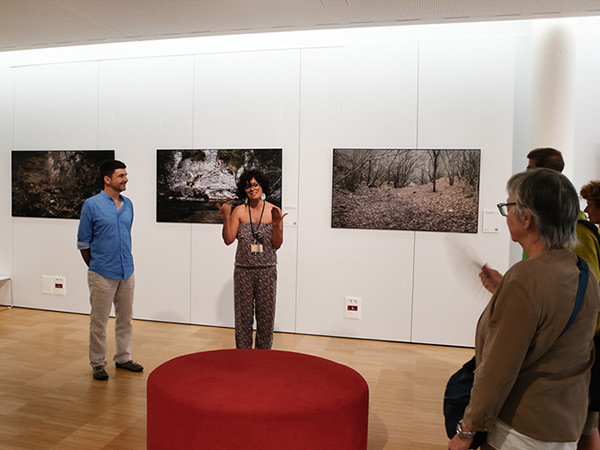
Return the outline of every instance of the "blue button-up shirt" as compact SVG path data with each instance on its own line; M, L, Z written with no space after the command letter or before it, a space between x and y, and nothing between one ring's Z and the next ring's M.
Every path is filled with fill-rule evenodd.
M133 204L128 198L121 196L121 205L118 211L112 196L103 191L87 200L83 204L77 236L77 246L78 250L91 249L91 260L89 269L107 278L114 279L126 279L130 277L134 270L133 258L131 250L131 230L133 219Z

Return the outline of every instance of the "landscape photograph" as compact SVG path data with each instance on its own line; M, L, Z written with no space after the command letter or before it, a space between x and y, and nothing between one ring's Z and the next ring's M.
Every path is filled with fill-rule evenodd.
M282 149L188 149L166 150L158 149L157 154L157 222L182 222L222 224L222 216L217 207L217 203L230 203L235 206L241 203L237 196L237 180L244 171L251 169L259 169L271 182L271 191L266 200L281 208L282 188Z
M99 173L100 166L105 160L114 159L114 150L15 150L11 152L12 160L12 217L29 217L79 219L84 200L98 193L104 188Z
M467 233L476 233L478 226L480 171L480 149L333 149L332 202L332 228L429 231Z

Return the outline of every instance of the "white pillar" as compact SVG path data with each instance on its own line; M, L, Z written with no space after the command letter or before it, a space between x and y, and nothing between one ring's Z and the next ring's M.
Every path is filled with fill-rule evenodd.
M565 160L565 167L564 172L570 179L573 175L574 165L574 109L577 24L576 19L545 19L533 21L532 32L532 94L531 117L531 148L544 147L553 147L561 151Z

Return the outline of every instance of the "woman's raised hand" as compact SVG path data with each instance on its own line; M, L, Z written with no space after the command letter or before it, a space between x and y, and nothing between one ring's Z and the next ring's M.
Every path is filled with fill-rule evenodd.
M271 209L272 221L274 225L279 225L283 220L286 215L287 217L287 213L283 214L282 216L281 211L279 208L274 207Z
M231 214L232 206L231 204L227 203L217 203L217 207L222 214L223 216L227 216L227 217Z

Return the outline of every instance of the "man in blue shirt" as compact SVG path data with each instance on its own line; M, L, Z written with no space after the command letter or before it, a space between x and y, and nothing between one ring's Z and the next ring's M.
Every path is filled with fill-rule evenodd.
M87 266L91 308L89 353L90 363L93 369L93 378L97 380L108 380L106 369L106 327L113 303L115 308L115 326L116 352L114 359L116 367L134 372L141 372L144 368L131 359L131 339L133 328L134 265L131 250L131 228L133 220L133 208L132 201L120 194L125 191L128 180L126 166L122 161L110 160L103 163L100 170L104 190L85 201L82 209L77 238L77 245Z

